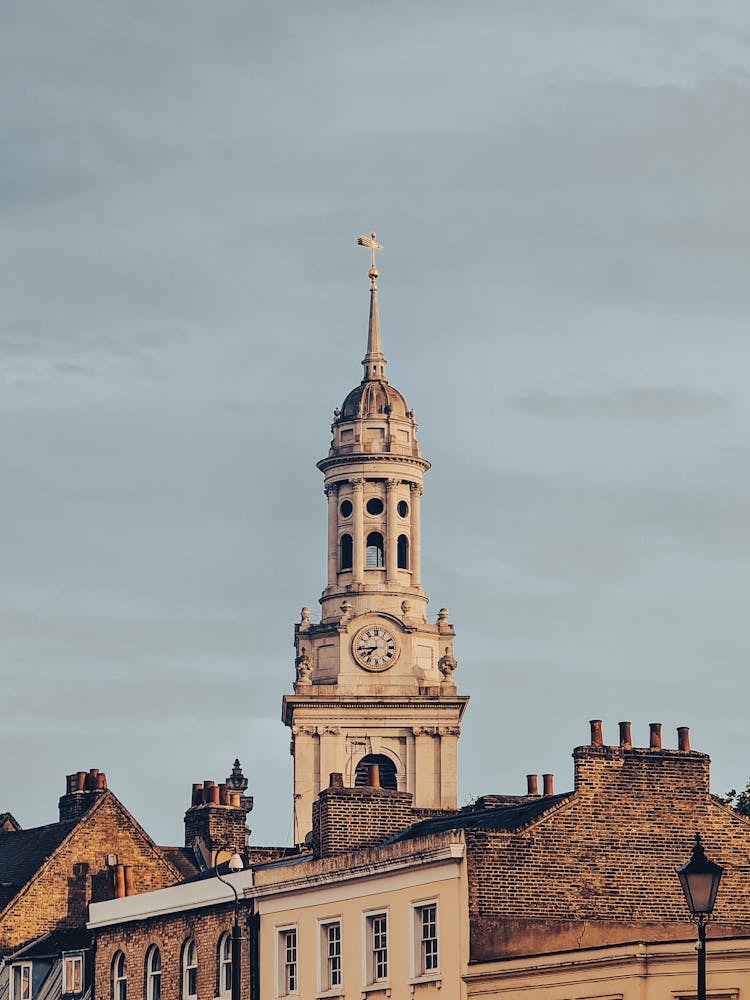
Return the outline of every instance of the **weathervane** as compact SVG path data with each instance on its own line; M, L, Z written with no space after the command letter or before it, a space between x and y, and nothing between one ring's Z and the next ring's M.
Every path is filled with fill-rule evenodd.
M384 248L376 240L376 233L372 232L370 237L359 236L356 241L358 245L371 249L371 267L368 276L370 277L372 287L375 288L375 282L379 273L376 268L376 251Z

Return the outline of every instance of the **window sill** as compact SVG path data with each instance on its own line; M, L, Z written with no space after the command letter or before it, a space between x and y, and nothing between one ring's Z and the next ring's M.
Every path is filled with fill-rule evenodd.
M315 1000L344 1000L345 995L342 987L335 987L334 989L317 993L315 995Z
M410 979L407 984L410 988L410 991L413 995L416 991L416 987L423 985L433 985L438 989L442 989L442 975L439 973L431 973Z
M391 986L389 981L384 981L375 983L367 984L362 987L362 996L363 1000L367 1000L368 996L372 994L376 994L380 993L389 998L392 994Z

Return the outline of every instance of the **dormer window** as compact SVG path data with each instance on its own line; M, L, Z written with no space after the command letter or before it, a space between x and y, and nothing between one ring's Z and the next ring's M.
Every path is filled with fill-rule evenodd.
M14 964L11 968L11 975L10 980L11 984L10 995L10 1000L31 1000L32 994L32 962Z
M83 973L84 961L82 952L63 953L62 962L62 994L66 997L73 997L82 995L83 991Z

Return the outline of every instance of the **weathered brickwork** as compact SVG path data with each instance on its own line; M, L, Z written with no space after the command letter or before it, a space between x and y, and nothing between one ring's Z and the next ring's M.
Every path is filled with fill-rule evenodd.
M244 849L246 837L246 812L242 807L235 808L224 805L201 804L192 807L185 813L185 847L191 847L197 843L202 843L210 853L225 845L229 845L235 852L240 852Z
M750 930L750 823L709 795L709 758L704 754L686 751L585 746L575 749L575 791L523 830L513 832L466 829L473 958L552 950L588 935L584 943L597 943L597 934L608 941L675 936L675 922L686 925L686 905L674 870L689 858L695 831L700 831L709 856L726 867L715 915L727 932L745 923L744 932Z
M407 828L414 820L412 805L412 795L408 793L365 786L355 787L330 787L323 790L313 806L313 852L317 858L373 845Z
M195 940L197 951L197 1000L213 1000L225 992L219 990L219 946L224 935L230 934L233 922L233 904L182 913L174 913L141 921L125 923L97 931L96 942L94 1000L112 1000L112 965L115 954L120 950L125 954L128 1000L146 1000L146 959L149 948L154 944L161 950L161 1000L182 1000L182 966L183 950L188 940ZM249 933L247 923L247 910L243 908L240 913L243 941L241 960L241 996L246 999L249 995Z
M179 873L167 860L111 792L106 791L93 800L93 804L59 847L0 913L0 954L16 948L44 933L58 929L83 926L88 919L88 902L110 898L114 895L111 871L105 866L105 854L117 853L119 863L132 866L134 892L142 892L172 885L180 879Z

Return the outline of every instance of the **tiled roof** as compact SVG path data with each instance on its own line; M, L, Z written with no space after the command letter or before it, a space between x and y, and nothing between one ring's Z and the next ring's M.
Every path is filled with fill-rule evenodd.
M388 839L387 843L393 843L447 830L472 828L479 829L511 831L521 829L559 803L567 799L571 793L564 793L556 795L540 797L483 809L463 810L447 815L426 819L414 824L404 831Z
M34 939L15 951L12 957L37 958L55 957L66 951L72 951L86 949L91 946L91 932L84 927L60 929Z
M22 829L12 832L0 832L0 906L5 904L35 873L75 826L76 822L66 822L28 829Z

